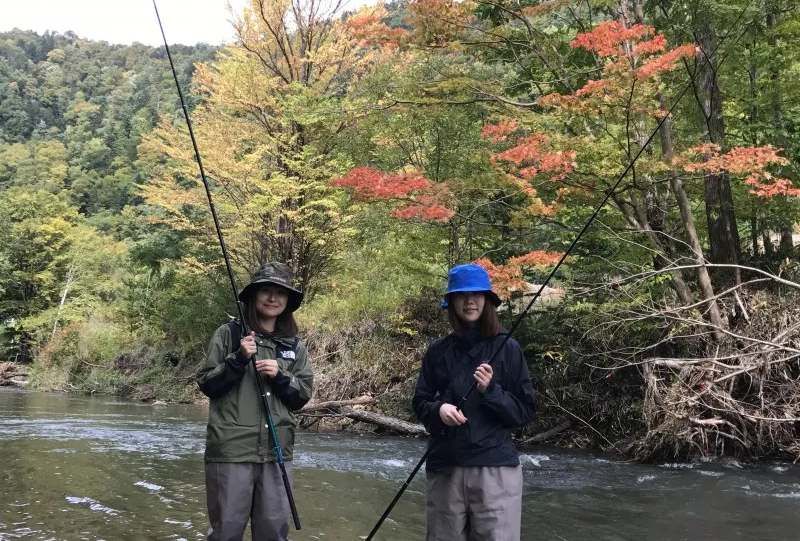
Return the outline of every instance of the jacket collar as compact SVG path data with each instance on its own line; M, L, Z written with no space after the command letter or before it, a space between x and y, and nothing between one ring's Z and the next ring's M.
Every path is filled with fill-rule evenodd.
M271 341L277 345L287 348L293 349L297 341L296 337L291 337L280 335L256 332L256 337L257 341L261 342L266 341Z

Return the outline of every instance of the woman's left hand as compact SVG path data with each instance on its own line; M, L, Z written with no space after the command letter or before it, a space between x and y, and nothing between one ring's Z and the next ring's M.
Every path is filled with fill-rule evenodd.
M474 374L475 381L477 382L477 387L480 392L483 393L486 391L491 382L493 375L493 371L491 366L487 363L483 363L479 365Z
M263 375L268 377L273 378L278 375L279 369L277 360L273 359L264 359L255 361L256 369L259 373Z

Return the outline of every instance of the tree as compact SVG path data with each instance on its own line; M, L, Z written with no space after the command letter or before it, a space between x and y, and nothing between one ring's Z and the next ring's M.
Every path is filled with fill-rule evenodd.
M57 302L59 286L67 272L68 263L65 258L71 242L70 234L78 221L78 213L67 204L63 197L43 191L31 190L25 187L12 187L0 192L0 212L6 219L6 226L0 230L0 264L3 272L0 278L0 321L6 325L11 321L17 321L43 310Z
M295 1L255 0L236 23L240 44L226 49L215 63L198 66L195 82L205 101L194 111L194 120L208 173L213 183L232 255L241 270L250 270L266 260L277 259L289 262L303 286L313 293L315 282L324 278L335 264L350 233L341 195L327 182L342 169L337 149L340 134L358 118L357 105L344 96L383 55L384 45L360 47L365 35L363 28L335 18L339 9L336 5L329 11L316 1ZM197 222L198 217L207 215L200 186L189 179L195 176L196 166L186 144L186 135L164 121L148 140L143 150L158 160L158 154L165 153L173 160L154 169L159 177L149 182L143 191L149 203L165 208L172 226L195 236L208 235L207 221Z

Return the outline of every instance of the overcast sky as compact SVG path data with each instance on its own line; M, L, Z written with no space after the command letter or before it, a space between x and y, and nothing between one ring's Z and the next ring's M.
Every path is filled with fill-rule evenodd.
M151 0L0 0L0 32L16 28L35 31L40 34L48 30L63 32L70 30L82 37L94 40L103 40L113 43L129 44L136 41L150 45L160 45L161 39ZM194 44L200 42L215 44L234 41L229 3L237 14L249 0L156 0L169 43Z

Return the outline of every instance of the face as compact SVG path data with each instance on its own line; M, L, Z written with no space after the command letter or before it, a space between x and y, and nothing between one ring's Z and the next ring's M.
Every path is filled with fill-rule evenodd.
M484 293L480 292L466 292L462 293L454 293L449 296L451 301L456 315L466 324L476 324L480 318L483 311L486 300Z
M256 293L254 297L257 312L260 317L266 319L277 318L286 308L289 296L287 290L279 286L267 285L259 289Z

